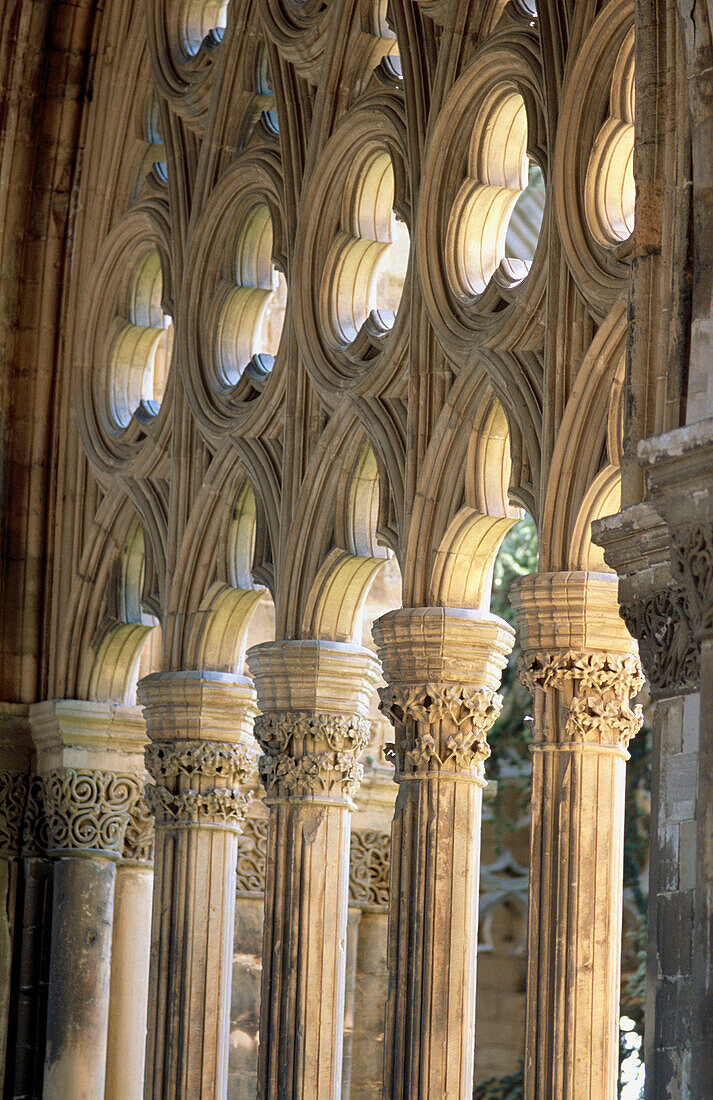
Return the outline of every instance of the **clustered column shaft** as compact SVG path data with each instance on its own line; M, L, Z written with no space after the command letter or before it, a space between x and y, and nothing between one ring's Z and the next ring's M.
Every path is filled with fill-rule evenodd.
M527 1100L551 1096L563 1100L615 1100L617 1089L625 782L627 745L642 723L641 707L630 708L629 700L644 684L635 645L618 615L617 577L600 574L558 573L525 577L510 596L520 619L523 652L521 676L535 698L531 843L525 1086Z
M267 644L253 648L248 655L263 713L255 722L255 734L265 753L259 765L269 813L259 1060L259 1096L264 1100L303 1098L334 1100L340 1096L345 988L349 854L352 800L363 774L358 758L369 738L368 703L378 677L378 664L369 651L346 643L300 641Z
M386 1018L384 1096L395 1099L463 1098L472 1094L473 1080L481 812L485 760L490 752L485 736L499 713L502 699L495 693L513 641L512 628L495 616L451 609L430 608L396 610L377 620L373 630L388 687L381 691L382 709L394 723L397 738L392 750L399 789L393 822L388 945L389 987Z
M157 1100L213 1100L227 1095L230 993L234 928L237 837L251 800L245 784L254 772L256 754L252 733L256 699L249 679L234 674L203 672L178 672L151 675L139 683L139 700L144 705L149 741L146 751L147 769L156 782L146 788L146 802L156 818L155 864L145 1096Z

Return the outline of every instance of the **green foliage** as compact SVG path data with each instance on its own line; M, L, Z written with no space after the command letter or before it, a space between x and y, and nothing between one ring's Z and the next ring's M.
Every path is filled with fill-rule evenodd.
M510 587L515 580L537 570L538 561L538 542L535 524L528 516L514 526L504 539L495 563L492 589L491 610L516 628L516 641L502 680L503 709L489 736L492 753L487 766L487 777L498 782L498 792L491 803L496 849L500 850L504 845L507 835L517 828L521 817L529 804L531 792L529 777L530 760L529 747L531 736L526 717L532 713L532 699L517 677L517 662L521 652L514 615L509 598ZM521 775L517 781L515 803L507 798L502 776L509 770L514 770Z
M485 1080L476 1086L473 1093L473 1100L522 1100L524 1093L523 1071L522 1067L514 1073L498 1078L492 1077Z

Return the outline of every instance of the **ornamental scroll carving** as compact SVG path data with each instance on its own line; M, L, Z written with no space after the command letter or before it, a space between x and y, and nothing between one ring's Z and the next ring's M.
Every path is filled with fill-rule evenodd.
M130 813L125 833L124 841L123 858L125 862L129 861L138 863L149 864L153 862L154 835L154 820L142 793L137 799Z
M29 777L26 802L22 828L22 854L26 857L45 857L49 849L49 834L47 818L45 812L44 781L41 776L34 775Z
M153 742L146 746L145 759L147 770L158 783L146 785L145 798L148 809L160 824L178 826L209 824L240 830L252 800L251 792L240 789L239 785L246 782L254 773L256 753L246 745L233 745L223 742L206 742L178 741L166 743ZM183 779L193 781L194 785L186 790ZM210 780L222 780L225 785L211 785ZM169 789L169 783L177 788Z
M643 686L644 678L638 657L631 655L617 655L600 652L565 651L540 654L532 652L525 653L520 659L518 670L523 683L532 692L537 688L547 691L555 690L574 694L571 703L565 709L564 739L573 743L599 744L603 745L618 744L625 748L641 727L643 720L642 706L631 707L629 701ZM544 740L543 731L536 731L536 740Z
M274 714L258 716L255 721L254 735L265 752L259 763L260 777L268 795L272 797L327 797L335 795L353 798L363 778L363 767L357 758L369 741L371 730L369 722L362 717L292 711L282 711Z
M267 820L250 818L245 821L238 843L237 874L237 890L241 893L251 895L263 895L265 891L267 858L267 840L268 824Z
M700 644L694 637L688 597L684 587L672 586L653 593L644 599L622 604L621 614L630 633L638 639L641 659L653 696L681 694L695 690L700 679Z
M390 833L373 830L358 830L352 829L351 836L349 878L349 903L367 908L376 908L387 909L389 900L390 851Z
M84 769L63 768L52 771L44 780L44 808L48 832L48 847L50 852L73 851L96 851L122 855L125 832L131 815L141 795L143 780L139 775Z
M671 530L671 571L674 577L679 579L684 587L690 608L690 620L696 623L698 637L713 635L713 527L705 524L697 524Z
M28 774L6 771L1 771L0 776L0 852L10 859L19 854L22 831L23 819L26 802L28 786Z
M423 685L389 686L379 690L381 710L393 723L399 735L396 744L385 746L385 755L395 763L397 781L401 776L415 777L443 768L457 773L474 772L482 775L484 762L491 753L486 738L502 707L502 697L489 689L437 683L427 683Z

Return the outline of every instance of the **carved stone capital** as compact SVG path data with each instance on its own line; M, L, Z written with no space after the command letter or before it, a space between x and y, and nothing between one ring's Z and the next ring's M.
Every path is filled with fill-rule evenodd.
M255 694L250 681L244 677L212 672L179 672L152 675L139 682L139 697L144 708L150 740L145 749L145 767L156 783L146 785L145 798L149 812L155 816L157 825L165 828L208 827L240 831L253 795L243 788L254 775L257 753L252 734L253 719L256 712Z
M57 768L44 779L44 805L48 828L49 854L85 854L96 853L118 859L122 855L125 832L131 815L140 797L143 784L141 776L106 771L69 768Z
M630 740L639 730L643 722L642 706L631 707L628 701L642 689L644 678L639 656L569 650L542 653L526 651L519 660L518 672L523 683L533 694L537 688L545 692L558 691L563 697L565 717L563 732L565 741L600 745L621 745L625 750ZM538 728L535 732L535 742L556 739L558 731L548 731Z
M129 817L124 836L124 844L122 856L123 862L147 866L153 864L154 844L154 819L148 807L145 797L145 786L129 813Z
M278 798L353 798L363 778L363 768L358 758L370 739L370 723L363 717L299 711L283 711L278 713L259 716L255 722L255 736L264 751L259 763L260 777L270 800Z
M28 776L26 772L0 771L0 858L11 859L18 856L20 852L23 820L26 802L28 785Z
M667 587L636 599L621 602L621 614L631 634L638 639L641 660L653 697L670 696L690 692L696 689L700 675L700 643L695 639L688 597L683 587L672 584Z
M349 806L364 776L359 757L370 738L371 728L366 716L371 695L379 676L378 664L372 653L360 646L344 643L306 640L276 642L258 646L249 651L250 666L253 671L263 714L256 719L254 733L264 752L260 762L260 775L269 801L283 800L326 801Z
M389 900L390 854L391 840L390 833L371 829L352 829L351 833L349 879L349 903L365 909L375 909L388 910Z
M648 469L648 479L654 505L668 526L670 533L671 573L675 583L684 589L688 602L690 622L694 624L694 634L699 639L713 637L713 419L692 424L640 442L637 449L639 463Z
M384 750L396 767L396 781L430 778L438 774L483 781L484 762L491 753L485 737L498 716L503 701L496 691L515 636L509 625L495 616L468 610L435 607L402 609L386 614L374 624L374 634L388 687L380 690L381 710L394 723L396 742Z
M668 526L649 501L625 508L615 516L606 517L593 524L593 540L604 549L606 562L618 572L620 613L631 635L638 640L641 660L652 697L666 697L696 690L699 678L700 646L694 635L689 598L683 585L673 577L671 566L671 541Z
M486 738L502 707L502 698L491 689L439 683L427 684L390 686L380 690L380 708L392 721L398 733L396 744L387 747L388 754L395 764L397 781L402 778L419 778L440 770L459 774L474 773L482 776L484 762L491 753Z

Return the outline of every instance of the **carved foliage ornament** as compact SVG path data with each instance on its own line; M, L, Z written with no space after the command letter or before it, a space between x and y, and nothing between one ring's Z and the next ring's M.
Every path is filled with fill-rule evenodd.
M502 697L489 689L437 683L428 683L421 685L388 686L379 690L381 711L393 722L398 734L397 744L385 746L385 755L395 763L397 779L402 776L415 777L443 768L456 773L475 772L482 775L484 762L491 753L486 737L502 708Z
M254 771L256 755L249 746L217 742L178 741L167 743L150 743L145 750L146 767L158 784L148 784L145 791L146 803L150 812L155 815L158 822L167 825L211 824L236 829L240 828L252 800L252 793L238 789L240 784L248 780ZM185 779L194 781L196 787L184 788ZM223 785L210 785L206 780L223 780Z
M547 691L573 691L572 703L565 710L565 739L575 743L620 744L625 748L642 726L643 714L640 704L630 708L629 701L643 686L644 678L638 657L631 655L616 655L600 652L559 651L540 654L532 652L525 653L520 659L518 671L523 683L532 692L537 688ZM543 731L537 730L536 740L543 740Z
M264 751L259 763L260 776L268 795L289 798L343 796L354 797L363 777L363 768L357 758L370 739L370 723L362 717L291 711L283 711L257 717L254 730L257 739Z
M655 592L644 599L621 605L621 614L631 634L638 639L641 658L653 695L686 693L695 690L699 680L700 645L694 637L688 598L684 588L672 586Z
M683 582L690 606L691 618L697 625L697 636L713 636L713 528L705 524L698 524L673 530L671 536L671 572Z

